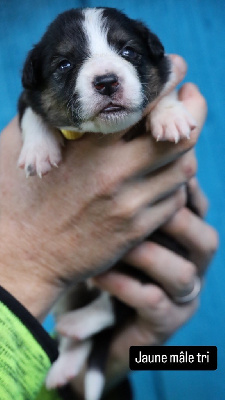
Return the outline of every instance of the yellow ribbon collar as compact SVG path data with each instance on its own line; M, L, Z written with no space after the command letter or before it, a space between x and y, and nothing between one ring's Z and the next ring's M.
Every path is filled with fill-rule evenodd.
M60 129L60 130L64 137L68 140L76 140L83 136L84 134L84 132L78 132L62 129Z

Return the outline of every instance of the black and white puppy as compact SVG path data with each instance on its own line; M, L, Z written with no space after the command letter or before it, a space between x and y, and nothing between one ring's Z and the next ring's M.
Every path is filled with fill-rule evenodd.
M58 16L49 27L40 41L29 53L24 67L22 81L24 89L19 101L19 112L23 141L23 145L18 163L20 167L25 169L27 176L36 175L42 176L51 170L52 166L58 166L61 160L61 146L64 136L73 140L87 132L99 132L106 134L128 130L146 116L146 127L157 140L170 140L176 142L180 139L189 137L191 131L195 126L195 122L178 100L175 92L162 98L149 115L148 105L170 87L173 79L169 57L164 54L164 49L157 36L139 21L132 20L122 13L112 8L73 9ZM61 302L56 313L58 321L58 329L61 333L60 356L52 368L47 378L47 386L50 388L64 385L80 372L87 357L91 350L92 342L89 337L104 328L110 327L116 322L115 309L107 293L94 293L94 288L90 289L92 301L76 311L72 311L80 306L73 301L79 299L78 288L72 288ZM98 400L103 384L103 377L97 373L88 378L86 385L86 400ZM82 295L88 296L88 288L82 283ZM75 343L74 338L83 339L82 345Z
M130 19L122 13L112 8L73 9L58 16L48 28L41 40L29 53L23 70L22 82L24 89L19 101L19 111L23 142L23 146L18 163L21 168L25 168L27 176L38 174L40 177L50 171L52 166L58 166L61 160L62 133L68 138L74 138L86 132L100 132L104 134L123 131L135 124L141 119L146 108L171 82L172 78L169 58L164 55L164 49L158 38L140 22ZM148 128L157 139L177 141L181 138L187 138L195 123L173 93L161 101L147 119Z

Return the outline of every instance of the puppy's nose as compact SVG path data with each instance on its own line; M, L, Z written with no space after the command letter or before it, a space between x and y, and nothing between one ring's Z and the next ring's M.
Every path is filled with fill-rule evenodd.
M94 80L94 86L97 91L102 95L106 95L110 96L111 95L117 91L119 86L118 78L116 75L112 74L106 74L108 75L97 76Z

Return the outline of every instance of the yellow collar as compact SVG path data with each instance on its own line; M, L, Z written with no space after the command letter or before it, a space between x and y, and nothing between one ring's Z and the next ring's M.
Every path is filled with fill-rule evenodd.
M62 129L60 129L61 132L66 139L70 140L74 140L78 139L84 135L84 132L78 132Z

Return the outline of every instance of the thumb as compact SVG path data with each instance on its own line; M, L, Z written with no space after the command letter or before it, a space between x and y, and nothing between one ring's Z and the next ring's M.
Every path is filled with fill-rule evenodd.
M197 131L201 131L205 121L207 113L207 106L205 98L202 95L199 90L197 86L191 83L187 83L183 85L179 91L178 96L180 101L182 101L184 105L189 112L195 120L197 124Z
M169 93L176 88L176 87L184 78L186 74L187 70L187 65L185 61L181 56L173 54L166 56L169 58L171 70L171 74L169 78L169 82L167 83L166 83L165 87L157 98L148 105L145 111L145 115L151 111L159 101L162 97L166 96Z

